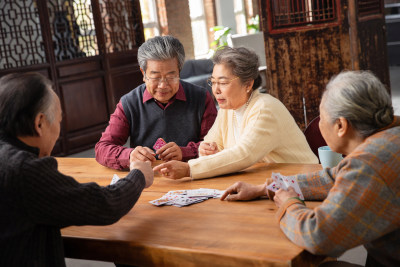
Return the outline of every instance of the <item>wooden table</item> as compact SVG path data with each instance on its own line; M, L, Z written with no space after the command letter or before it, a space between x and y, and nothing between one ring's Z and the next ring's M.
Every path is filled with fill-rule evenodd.
M200 203L180 208L172 206L152 206L149 201L159 198L170 190L208 188L223 190L235 182L240 180L255 184L263 183L274 172L279 172L284 175L309 172L322 169L320 165L282 164L263 164L259 163L241 172L216 178L192 181L188 178L177 180L171 180L161 177L155 177L154 184L143 192L139 200L132 210L117 223L107 226L73 226L62 230L65 248L66 257L115 262L143 266L315 266L325 258L315 256L290 242L281 231L274 216L277 209L273 201L265 199L247 202L230 202L210 199ZM82 183L94 181L101 185L108 185L114 173L123 178L127 172L116 171L99 165L94 159L70 158L58 158L59 170L73 177ZM317 206L320 202L306 202L309 207Z

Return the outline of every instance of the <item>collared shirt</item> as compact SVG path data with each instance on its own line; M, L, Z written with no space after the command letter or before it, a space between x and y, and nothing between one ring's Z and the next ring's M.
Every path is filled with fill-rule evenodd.
M128 167L130 154L134 148L128 148L123 146L130 135L130 124L124 112L121 102L118 102L116 109L110 118L109 125L103 133L101 139L96 145L96 159L101 162L107 162L107 166L116 169L123 169ZM205 104L205 110L202 119L201 124L200 139L202 140L214 123L217 113L215 104L209 92L207 90ZM165 109L176 100L186 101L186 96L181 83L177 92L174 97L172 97L166 105L163 104L155 100L151 94L146 89L143 94L143 103L150 101L155 101L161 109ZM198 157L198 148L201 142L189 142L185 147L181 146L182 156L182 160L185 161Z
M347 250L360 245L364 245L368 252L368 256L385 266L400 266L400 126L400 121L397 117L389 129L383 130L369 137L335 167L331 169L328 168L315 173L296 175L299 185L306 200L324 200L321 205L313 209L307 208L298 201L286 201L277 212L277 217L280 223L280 227L291 241L315 254L329 255L335 257Z

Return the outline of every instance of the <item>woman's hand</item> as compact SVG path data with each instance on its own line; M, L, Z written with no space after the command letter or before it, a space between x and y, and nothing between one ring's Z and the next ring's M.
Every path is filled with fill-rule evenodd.
M158 172L162 175L167 178L174 179L179 179L185 177L190 177L190 168L188 163L174 160L164 163L159 165L153 168L153 172Z
M219 152L219 150L217 144L214 142L209 143L207 142L201 142L199 148L199 152L200 156L203 156L215 154Z
M288 199L294 197L298 197L298 195L294 189L293 187L289 187L287 191L282 189L277 190L273 199L274 200L277 207L279 207L283 205Z
M250 200L255 199L262 196L267 195L267 190L265 184L257 185L252 185L247 183L241 182L236 182L236 183L226 189L225 193L221 196L221 200L225 199L229 201L246 200Z

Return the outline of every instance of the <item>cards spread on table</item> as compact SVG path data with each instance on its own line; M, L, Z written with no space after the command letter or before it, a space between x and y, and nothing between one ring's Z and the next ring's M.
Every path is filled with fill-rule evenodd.
M224 192L224 190L211 189L203 188L198 189L188 190L180 190L170 191L160 198L149 202L150 203L156 206L167 205L172 205L177 207L181 207L201 202L206 200L210 198L220 198Z
M300 199L304 200L304 196L303 195L296 179L295 176L284 176L279 173L272 173L271 178L272 176L273 182L267 186L267 189L274 192L282 188L282 189L286 190L290 187L289 186L294 188Z
M166 144L166 143L163 138L158 138L153 147L154 150L156 151Z
M119 177L117 174L114 174L110 184L111 185L115 184L120 178Z

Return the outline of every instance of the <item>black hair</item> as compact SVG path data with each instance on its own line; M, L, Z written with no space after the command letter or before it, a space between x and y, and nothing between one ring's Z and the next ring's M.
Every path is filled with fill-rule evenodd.
M6 75L0 78L0 130L9 136L13 137L22 136L36 136L34 121L39 112L46 112L51 104L51 96L49 88L51 87L51 82L45 77L38 73L31 72L29 73L15 73Z

